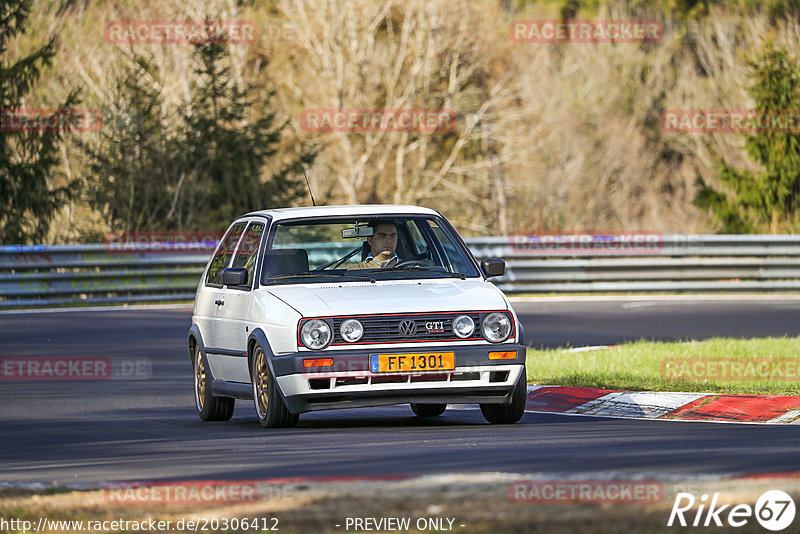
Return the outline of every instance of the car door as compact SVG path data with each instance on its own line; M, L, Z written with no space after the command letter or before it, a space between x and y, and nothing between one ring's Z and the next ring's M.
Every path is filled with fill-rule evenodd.
M219 298L221 303L215 319L216 339L220 357L216 359L221 379L236 382L249 382L249 371L247 367L247 340L249 333L249 326L247 320L253 292L258 286L257 278L259 254L265 234L267 222L263 219L248 220L248 225L239 242L230 264L231 268L244 268L248 271L247 284L240 286L224 286L220 289Z
M194 321L198 326L205 347L213 349L218 346L215 323L220 307L220 293L223 287L221 282L222 270L230 265L236 247L246 227L246 222L235 222L228 230L220 242L209 264L196 297L194 309Z

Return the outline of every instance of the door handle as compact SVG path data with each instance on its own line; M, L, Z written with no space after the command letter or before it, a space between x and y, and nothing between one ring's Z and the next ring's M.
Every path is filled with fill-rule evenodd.
M216 305L220 306L224 305L224 301L222 300L216 300L215 303Z

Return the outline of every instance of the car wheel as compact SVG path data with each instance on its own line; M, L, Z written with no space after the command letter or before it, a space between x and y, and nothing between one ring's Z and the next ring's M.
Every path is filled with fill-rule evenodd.
M278 389L277 384L269 369L266 356L260 346L256 345L253 354L252 383L255 409L260 424L266 428L281 428L294 427L298 420L299 416L291 413L285 405Z
M441 415L446 410L447 404L419 404L411 403L411 408L414 414L420 417L433 417Z
M198 345L196 346L194 356L194 386L196 406L200 418L204 421L227 421L232 417L235 405L235 399L227 397L216 397L211 394L210 381L207 375L205 361Z
M480 404L481 411L488 422L494 424L509 424L518 422L524 413L527 399L527 381L525 368L524 367L515 387L510 404Z

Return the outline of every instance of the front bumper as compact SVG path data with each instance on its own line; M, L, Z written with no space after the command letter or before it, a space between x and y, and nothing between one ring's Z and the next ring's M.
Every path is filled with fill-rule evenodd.
M277 382L289 410L295 413L331 409L415 403L422 404L500 404L509 402L520 375L524 370L526 347L516 344L504 344L494 345L482 344L462 346L397 348L326 352L322 353L306 352L274 357L272 361ZM425 353L439 351L455 352L455 369L444 371L389 373L371 373L369 366L369 354L392 354ZM325 368L303 369L304 358L333 358L334 366ZM515 351L516 359L489 360L488 353L496 351Z

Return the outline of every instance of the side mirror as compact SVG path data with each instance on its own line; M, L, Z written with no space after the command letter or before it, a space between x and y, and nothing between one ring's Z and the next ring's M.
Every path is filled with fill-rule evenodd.
M491 258L486 258L481 261L481 266L484 272L487 277L501 276L505 274L506 269L505 262L502 258L490 257Z
M225 268L222 273L222 284L228 286L245 286L248 282L248 271L244 268Z

